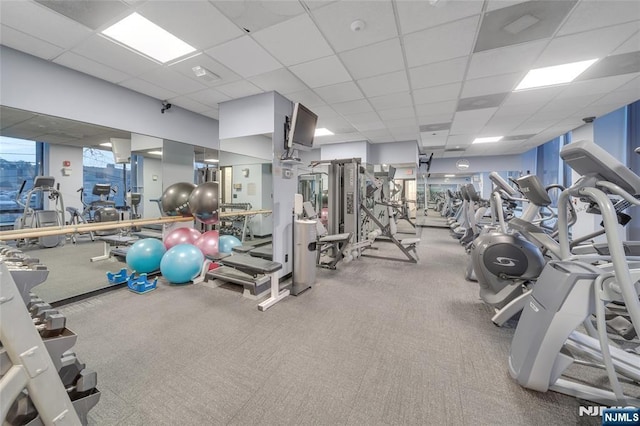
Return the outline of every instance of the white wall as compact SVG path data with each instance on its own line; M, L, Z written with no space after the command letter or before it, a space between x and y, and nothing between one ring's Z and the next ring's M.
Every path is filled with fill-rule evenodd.
M274 112L274 92L270 92L224 102L219 104L219 120L220 124L219 133L219 138L224 139L272 133L274 126L273 120Z
M159 199L162 195L163 191L162 166L162 161L159 159L145 157L143 160L142 172L142 184L140 190L142 194L142 218L158 218L161 214L156 202L151 202L152 199ZM156 181L152 178L156 176Z
M413 163L417 164L419 152L417 142L413 141L407 141L403 142L398 142L375 144L371 144L369 150L370 155L367 163L374 164L390 164Z
M76 191L83 186L83 148L81 147L58 145L50 144L48 155L49 160L47 173L56 179L56 183L60 183L60 191L62 194L65 207L74 207L82 211L83 207L82 203L80 199L80 193ZM71 161L71 176L63 176L62 171L64 160ZM69 221L69 214L65 212L66 221ZM45 197L45 203L50 201ZM49 208L46 204L44 208Z
M463 173L472 173L496 171L519 171L524 174L531 173L535 173L536 167L535 156L529 153L519 154L521 155L486 156L470 157L466 158L469 162L470 166ZM430 170L431 173L454 173L459 172L456 167L456 161L463 157L457 158L433 158Z
M358 141L354 142L348 142L336 144L328 144L320 146L320 151L321 161L341 159L360 158L362 163L369 163L369 143L366 141Z
M163 190L174 183L183 182L189 182L193 183L194 179L194 151L192 147L181 143L165 140L163 144L162 167L162 180Z
M233 187L232 191L233 196L232 203L250 203L252 206L252 210L268 209L272 209L271 195L272 191L272 184L271 163L265 164L248 164L236 165L232 166L233 185L241 184L241 188L238 190ZM272 232L272 224L271 215L267 216L258 215L251 218L252 224L252 230L254 235L261 236L270 235ZM249 171L246 177L245 170Z
M193 145L218 149L218 122L213 119L176 107L161 115L161 101L108 82L0 45L0 104L15 108L104 126L161 138L186 142Z
M234 138L225 138L220 140L220 152L233 153L262 159L271 162L273 158L272 139L263 135L253 135Z

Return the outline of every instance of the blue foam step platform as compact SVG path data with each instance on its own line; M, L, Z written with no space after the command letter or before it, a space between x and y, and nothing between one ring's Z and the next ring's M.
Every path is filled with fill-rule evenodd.
M157 277L151 281L147 279L147 274L144 273L136 277L134 272L128 279L127 283L129 290L138 294L143 294L151 291L157 288Z
M118 273L107 272L106 275L109 283L115 285L122 284L128 281L129 277L128 273L126 268L122 268Z

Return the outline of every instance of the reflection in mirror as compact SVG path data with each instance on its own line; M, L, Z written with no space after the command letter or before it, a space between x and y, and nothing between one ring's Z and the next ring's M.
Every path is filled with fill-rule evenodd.
M272 148L271 135L258 135L221 140L219 158L220 208L221 212L272 210L273 206L272 196L273 190L272 167ZM257 214L245 216L230 216L220 221L220 234L234 235L244 243L255 245L270 241L272 234L273 223L271 214Z

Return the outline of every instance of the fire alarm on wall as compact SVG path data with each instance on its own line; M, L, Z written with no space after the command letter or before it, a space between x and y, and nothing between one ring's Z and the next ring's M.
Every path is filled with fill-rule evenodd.
M68 160L64 160L63 163L63 167L69 167L71 166L71 162Z

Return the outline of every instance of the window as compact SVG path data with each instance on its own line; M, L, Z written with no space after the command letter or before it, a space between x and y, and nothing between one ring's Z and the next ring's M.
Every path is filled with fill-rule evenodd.
M84 202L87 203L98 200L98 196L93 195L92 191L95 184L111 184L112 192L108 199L115 201L117 207L121 207L125 205L125 198L130 185L131 172L130 171L130 164L115 164L112 152L94 148L83 148L83 178Z
M24 203L28 190L32 188L35 177L42 174L42 162L43 144L34 141L18 139L0 136L0 226L9 227L13 225L16 219L22 215L24 208L16 201L22 182L26 181L20 200ZM31 201L31 208L42 208L42 197Z

